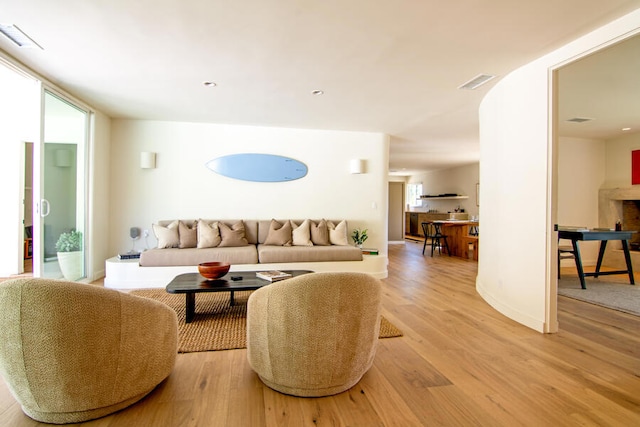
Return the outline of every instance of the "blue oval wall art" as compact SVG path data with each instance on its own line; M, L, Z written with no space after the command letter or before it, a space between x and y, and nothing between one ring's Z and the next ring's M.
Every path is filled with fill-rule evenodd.
M294 159L277 155L254 153L241 153L221 157L211 160L206 163L206 167L219 174L231 178L241 180L259 182L279 182L296 180L306 176L308 169L304 163Z

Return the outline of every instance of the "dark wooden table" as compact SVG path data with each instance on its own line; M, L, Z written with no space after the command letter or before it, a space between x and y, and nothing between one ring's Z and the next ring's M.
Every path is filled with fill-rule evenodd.
M195 312L195 299L196 293L205 292L230 292L230 306L235 304L234 291L256 290L273 282L256 277L256 271L248 271L246 272L230 272L221 278L214 280L208 280L198 273L187 273L176 276L166 287L166 292L176 294L185 293L186 314L185 323L190 323L193 319ZM313 272L308 270L280 270L293 275L293 277Z
M568 228L558 227L558 238L571 240L573 249L576 266L581 284L582 289L586 289L585 277L597 277L601 275L628 274L631 285L635 284L628 242L632 235L636 231L619 231L594 229L582 230ZM626 262L627 270L621 270L601 272L600 270L608 240L619 240L621 241ZM600 246L596 269L594 273L585 273L582 266L582 262L578 242L581 241L600 241Z

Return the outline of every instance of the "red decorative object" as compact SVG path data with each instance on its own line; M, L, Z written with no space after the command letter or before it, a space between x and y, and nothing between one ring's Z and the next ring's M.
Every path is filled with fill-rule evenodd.
M632 156L631 177L632 185L636 185L640 184L640 150L634 150L632 152Z
M230 263L220 262L206 262L198 264L198 270L200 274L209 280L214 280L219 278L225 275L229 271L230 267Z

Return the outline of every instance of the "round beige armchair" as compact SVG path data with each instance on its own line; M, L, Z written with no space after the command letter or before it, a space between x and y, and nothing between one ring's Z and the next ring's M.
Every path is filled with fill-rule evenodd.
M60 424L80 422L100 417L124 408L143 398L172 372L177 352L177 317L172 309L162 303L91 285L34 278L12 280L0 283L0 371L12 393L26 414L37 421Z
M354 386L371 366L374 359L379 334L380 316L381 282L377 279L364 273L311 273L272 284L255 291L248 300L247 315L247 351L249 364L267 386L282 393L299 396L325 396L340 393Z

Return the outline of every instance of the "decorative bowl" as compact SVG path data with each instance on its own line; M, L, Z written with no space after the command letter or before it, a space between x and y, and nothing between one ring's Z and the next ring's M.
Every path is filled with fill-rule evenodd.
M230 268L230 264L225 262L205 262L198 265L198 270L200 274L209 280L214 280L219 278L223 276L228 272Z

